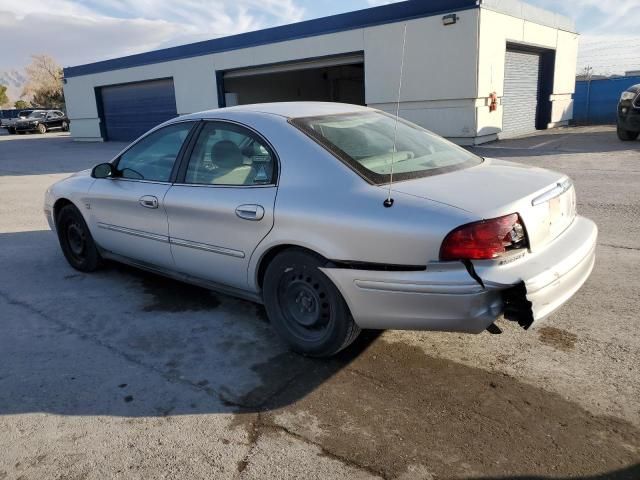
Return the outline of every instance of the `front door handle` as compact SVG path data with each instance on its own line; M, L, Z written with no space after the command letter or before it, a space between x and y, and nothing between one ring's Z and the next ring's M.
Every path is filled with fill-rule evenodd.
M250 204L245 205L241 205L236 208L236 215L240 218L248 220L257 221L261 220L264 216L265 212L264 208L260 205Z
M139 200L140 205L146 208L155 209L159 208L158 207L158 201L157 197L149 195L142 196Z

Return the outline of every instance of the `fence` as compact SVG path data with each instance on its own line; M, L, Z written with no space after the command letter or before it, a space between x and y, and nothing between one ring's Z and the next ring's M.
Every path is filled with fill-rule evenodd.
M577 81L574 97L574 109L573 118L575 123L580 124L612 124L616 123L616 116L617 106L621 93L631 86L636 84L640 84L640 76L630 76L626 77L621 77L588 81Z

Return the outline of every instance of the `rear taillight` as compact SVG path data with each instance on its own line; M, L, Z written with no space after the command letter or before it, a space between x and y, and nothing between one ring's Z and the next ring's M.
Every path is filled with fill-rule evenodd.
M457 228L448 234L441 245L440 256L441 261L492 259L498 257L508 251L519 248L525 248L527 244L526 232L519 215L514 213L503 217L471 223Z

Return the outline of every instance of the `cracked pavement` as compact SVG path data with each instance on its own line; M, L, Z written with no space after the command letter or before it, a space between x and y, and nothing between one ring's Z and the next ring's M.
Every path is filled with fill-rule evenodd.
M597 263L593 275L577 295L542 326L527 332L502 321L503 335L465 335L422 332L367 332L352 348L331 360L307 359L288 352L271 330L263 309L254 304L113 264L94 274L82 274L68 267L42 213L43 191L56 180L110 158L125 145L74 143L66 134L0 136L0 479L109 478L447 479L484 480L503 478L592 479L640 479L640 279L640 142L619 143L611 126L554 130L476 148L476 153L554 169L570 174L577 186L579 212L595 220L600 228Z

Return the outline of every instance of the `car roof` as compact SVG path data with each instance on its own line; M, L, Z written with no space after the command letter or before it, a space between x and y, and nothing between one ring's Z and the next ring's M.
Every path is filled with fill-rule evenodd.
M340 114L364 111L372 111L372 109L358 105L329 102L279 102L277 103L268 103L245 105L224 108L205 111L191 114L186 116L188 118L215 118L225 113L238 112L267 113L288 118L293 118Z

